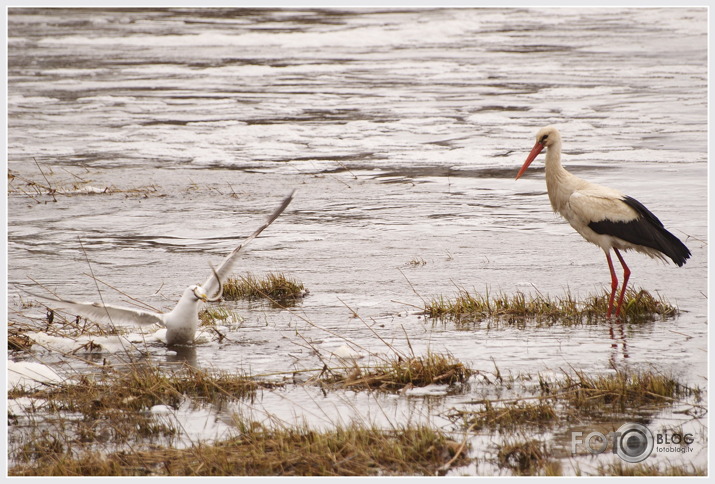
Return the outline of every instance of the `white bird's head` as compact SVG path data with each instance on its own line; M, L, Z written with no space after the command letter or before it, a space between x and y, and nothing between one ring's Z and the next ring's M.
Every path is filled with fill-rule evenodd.
M209 296L206 291L203 287L199 285L194 285L188 287L184 294L192 293L195 298L204 302L216 302L220 300L222 296L223 288L219 282L219 290L216 296L212 297Z
M205 290L199 285L192 285L187 289L187 293L189 290L197 300L202 300L200 301L207 302L208 300L208 296Z
M218 283L219 287L216 296L210 297L206 291L201 285L197 284L192 285L186 288L181 298L185 300L188 298L205 302L218 302L221 298L223 294L223 284L222 284L218 274L213 266L211 266L212 271Z
M560 143L561 139L559 131L554 126L548 126L539 130L536 136L536 142L516 177L516 179L519 179L533 161L541 152L545 148L551 147L555 144Z

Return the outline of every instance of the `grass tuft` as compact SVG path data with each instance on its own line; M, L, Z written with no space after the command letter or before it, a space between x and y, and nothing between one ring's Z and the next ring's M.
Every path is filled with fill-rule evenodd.
M578 371L573 375L567 374L565 379L559 383L560 393L572 407L582 411L598 409L605 410L609 408L623 411L627 408L635 408L650 404L658 404L671 401L677 397L693 395L699 401L701 390L689 387L666 375L649 371L632 372L620 371L604 375L589 375L582 371Z
M282 304L294 302L305 297L308 292L305 288L303 284L281 273L268 273L262 279L249 273L237 278L229 278L224 285L223 297L227 300L249 299L247 300L267 299Z
M356 365L343 373L335 373L330 371L329 375L323 377L322 382L337 385L344 387L391 390L399 390L409 386L420 387L432 384L450 384L464 383L474 372L452 356L429 352L425 357L403 357L398 355L390 357L380 365L371 367L360 367Z
M401 428L390 431L355 424L321 432L302 427L272 430L257 424L245 426L246 430L242 435L213 444L198 443L187 449L163 448L134 452L119 452L106 455L89 451L76 458L68 452L56 452L53 459L44 459L10 468L10 475L108 476L112 475L225 476L275 475L290 476L435 475L448 464L462 464L466 459L464 453L457 455L459 445L439 431L424 426Z
M98 374L81 376L77 382L40 390L28 392L22 389L14 389L7 393L9 398L16 398L24 396L48 400L54 409L76 412L91 416L97 416L105 410L118 411L141 411L160 404L176 407L188 396L209 399L222 398L226 399L247 398L253 397L259 386L257 381L247 376L220 371L211 372L184 365L170 372L154 367L136 364L124 370L108 369Z
M201 326L214 326L218 324L226 324L239 318L236 313L224 307L218 306L206 306L198 314Z
M476 431L484 428L506 430L529 427L541 426L545 424L552 423L558 419L557 411L551 402L541 400L534 403L518 400L495 405L489 399L482 402L484 409L477 411L460 412L452 416L461 416L465 427L473 427Z
M662 296L656 297L651 294L646 290L629 288L626 292L623 303L622 316L626 321L636 323L642 323L652 321L659 317L663 319L668 317L672 317L678 315L678 309L667 302ZM606 314L608 307L609 293L605 292L599 296L592 296L585 302L584 313L589 320Z
M579 302L568 292L562 298L552 298L538 294L534 296L528 296L521 292L510 296L503 294L494 297L469 292L461 288L454 299L448 300L441 296L434 299L425 305L425 316L436 319L450 320L460 323L478 322L489 319L517 323L532 319L541 322L569 324L591 323L605 318L610 294L605 292L600 295L590 296L585 302ZM660 298L656 298L644 290L627 289L624 299L623 317L626 321L638 323L652 321L657 317L665 318L676 315L678 310Z
M29 351L33 344L33 340L28 336L24 334L20 333L14 333L10 330L8 330L8 350L13 351Z

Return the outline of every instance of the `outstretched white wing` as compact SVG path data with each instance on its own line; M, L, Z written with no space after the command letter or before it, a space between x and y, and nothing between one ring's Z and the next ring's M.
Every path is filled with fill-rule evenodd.
M32 296L52 302L54 305L68 309L84 316L94 321L103 321L115 324L149 325L157 323L164 325L163 314L154 312L110 305L104 305L100 303L92 303L78 302L69 300L52 298L25 291Z
M266 222L249 236L245 240L242 244L238 246L225 258L216 271L222 282L226 281L237 259L237 256L243 247L256 237L281 215L281 214L292 201L295 190L293 190L282 202L280 206L270 215ZM212 273L202 286L209 296L213 295L218 291L219 287L218 282Z

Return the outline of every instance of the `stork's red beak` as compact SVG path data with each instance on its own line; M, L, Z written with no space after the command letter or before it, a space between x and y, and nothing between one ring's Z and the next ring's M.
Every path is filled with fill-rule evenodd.
M519 171L515 179L519 179L527 169L532 162L540 152L544 149L544 145L538 142L537 141L527 158L523 165Z

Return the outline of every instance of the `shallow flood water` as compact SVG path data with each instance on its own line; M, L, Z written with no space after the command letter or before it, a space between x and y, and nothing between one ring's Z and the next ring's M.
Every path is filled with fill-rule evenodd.
M11 9L9 14L8 283L10 321L27 318L16 285L38 291L32 279L70 299L97 300L97 286L87 273L155 307L170 309L188 284L202 282L228 252L250 234L293 188L298 192L285 213L246 249L236 272L283 272L303 282L311 293L298 305L283 310L263 304L227 303L240 316L221 342L210 336L180 355L159 344L148 344L150 359L160 365L184 359L199 367L244 371L277 379L301 379L299 370L321 368L344 345L371 360L370 353L446 351L471 368L508 374L558 373L564 368L606 373L614 368L648 368L673 374L689 385L707 386L707 90L706 9L603 9L437 9L281 10L263 9L71 10ZM567 290L581 299L610 285L603 251L587 243L549 208L541 156L521 180L513 180L541 127L552 123L562 130L565 168L591 181L620 189L647 205L692 251L692 258L681 268L627 252L632 284L663 296L682 311L675 319L617 329L615 338L608 324L569 326L474 325L466 328L423 318L423 300L454 296L460 288L482 292L563 295ZM452 393L440 388L409 394L339 391L324 393L314 386L298 384L263 393L257 401L236 405L256 418L325 426L352 419L384 425L422 421L460 433L446 416L482 391ZM486 460L494 435L475 435L472 452L480 464L455 470L455 474L504 474ZM670 411L659 412L650 424L702 429L707 422ZM41 350L34 359L82 372L82 362ZM705 440L683 462L707 463ZM126 303L126 297L102 285L106 302ZM216 426L200 427L191 438L216 438ZM597 466L598 460L565 461L583 471ZM34 191L28 180L57 189L55 196Z

